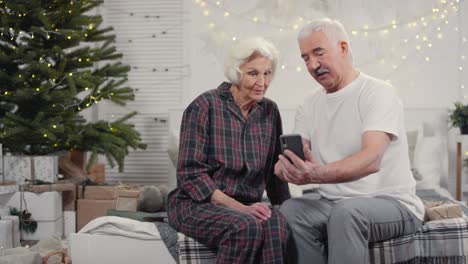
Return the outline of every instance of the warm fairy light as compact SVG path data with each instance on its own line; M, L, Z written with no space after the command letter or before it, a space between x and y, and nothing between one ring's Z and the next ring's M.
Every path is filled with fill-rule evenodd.
M55 124L51 126L55 129L57 128L57 125L56 126Z
M227 10L225 13L224 11L224 16L226 17L230 16L230 14Z
M298 66L297 65L296 70L297 72L301 72L302 71L302 67Z
M285 70L284 69L286 68L285 65L281 65L281 69Z
M45 132L43 135L44 138L47 138L48 136Z
M73 73L72 73L67 74L71 77L72 75L73 77Z
M236 41L237 39L234 35L232 38L233 41Z
M71 36L67 36L67 39L71 40L72 37Z
M300 27L296 24L294 24L293 27L294 30L296 30Z
M40 91L40 88L38 88L34 89L38 92Z
M82 62L82 58L79 58L78 61L81 62Z
M216 25L212 22L210 22L208 26L211 28L214 28L215 26Z
M459 70L462 71L463 69L463 67L461 66L459 66Z
M355 30L352 30L351 33L352 35L356 35L359 33Z
M425 59L428 63L430 60L430 58L429 57L425 57Z
M442 33L438 33L437 36L438 39L442 39L443 38L443 34Z
M417 49L415 50L419 50L417 51L421 50L421 46L419 45L418 44L415 48Z
M209 16L210 15L210 11L208 10L204 10L203 13L204 16Z
M258 20L259 20L257 16L255 16L252 18L253 22L258 22Z

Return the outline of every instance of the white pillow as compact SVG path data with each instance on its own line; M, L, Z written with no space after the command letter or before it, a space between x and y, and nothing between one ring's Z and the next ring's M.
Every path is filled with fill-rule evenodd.
M169 136L167 153L168 153L169 158L171 161L174 167L177 167L178 158L179 146L179 137L173 132L171 132Z
M416 130L412 131L407 131L406 133L408 145L408 149L410 164L411 169L415 168L414 167L414 155L418 137L418 131Z
M414 168L415 172L414 174L418 188L439 188L443 184L443 180L446 176L447 168L447 156L446 139L441 135L439 135L432 130L425 124L419 134L415 149L414 160Z

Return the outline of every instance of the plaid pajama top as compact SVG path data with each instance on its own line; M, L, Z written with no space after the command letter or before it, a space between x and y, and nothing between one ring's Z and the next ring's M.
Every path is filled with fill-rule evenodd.
M210 197L214 190L219 189L227 195L245 204L259 202L265 189L272 204L279 204L290 197L288 185L274 175L274 165L278 159L280 152L279 136L282 132L281 118L276 104L271 100L264 98L253 106L246 120L236 104L230 91L231 84L224 82L216 89L208 91L202 94L189 105L184 112L181 126L179 156L177 172L177 188L169 194L170 203L175 204L180 199L185 200L190 199L195 202L203 202Z

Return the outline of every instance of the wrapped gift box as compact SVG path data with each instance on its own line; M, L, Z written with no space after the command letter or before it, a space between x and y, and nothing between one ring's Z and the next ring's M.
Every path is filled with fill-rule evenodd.
M104 184L105 182L105 165L102 163L99 163L92 165L90 169L89 170L88 176L90 180L96 183L100 184Z
M118 189L117 192L116 206L116 210L123 211L130 211L135 212L137 209L137 199L139 195L139 189L125 190L127 189Z
M13 181L0 181L0 195L4 194L8 194L17 192L18 190L18 185Z
M20 243L19 220L18 216L14 216L9 215L5 216L1 216L0 221L0 247L3 247L4 249L17 247L21 246Z
M22 185L22 190L27 192L40 193L49 192L53 191L62 193L62 203L64 211L76 211L76 189L77 189L75 184L67 181L68 180L61 180L54 184L50 184L34 185L30 184Z
M39 223L35 233L27 233L21 230L21 238L27 240L40 240L49 238L54 235L61 237L63 236L63 222L62 199L61 192L46 192L42 193L22 192L17 192L9 198L6 204L8 206L17 208L19 210L27 209L31 213L31 217Z
M112 185L100 185L96 186L92 185L89 185L85 186L78 186L78 199L82 199L103 200L112 200L116 199L116 186Z
M58 169L58 156L11 156L4 156L4 180L10 180L15 181L19 184L23 184L27 181L40 180L47 182L55 183L57 181Z
M78 199L77 202L77 211L76 230L78 231L89 222L94 219L98 217L107 215L107 209L115 209L115 200L100 200L82 199Z

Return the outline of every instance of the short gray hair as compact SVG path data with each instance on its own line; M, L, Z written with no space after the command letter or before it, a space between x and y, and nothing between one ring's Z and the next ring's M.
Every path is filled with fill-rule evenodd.
M315 32L323 32L332 43L337 44L342 41L348 43L350 58L352 58L351 53L351 48L350 44L349 37L342 23L337 20L333 20L329 18L323 18L311 22L311 23L305 25L301 30L298 35L297 41L300 41L306 38Z
M272 77L275 74L278 62L279 53L275 46L270 42L263 38L259 37L254 37L243 40L236 44L231 50L225 61L225 66L224 71L225 75L230 82L234 84L238 84L240 77L240 66L248 61L254 54L258 54L271 60L272 64Z

